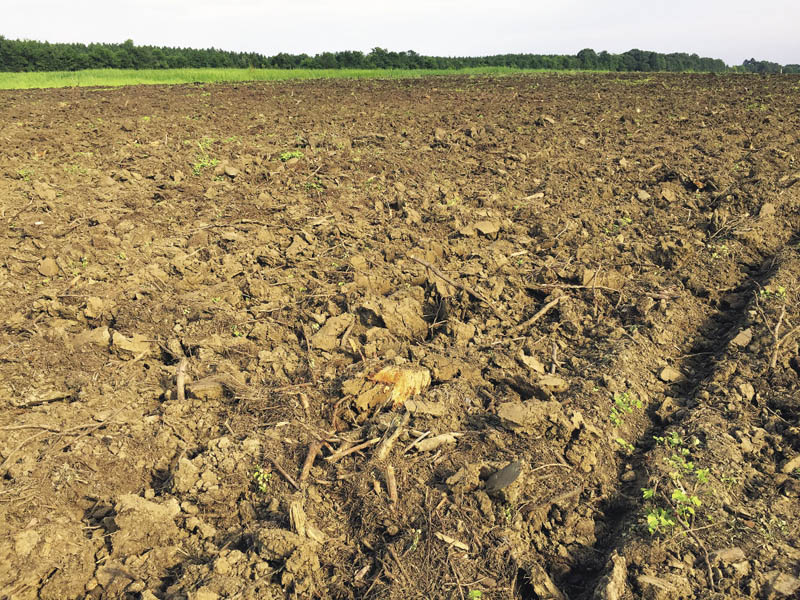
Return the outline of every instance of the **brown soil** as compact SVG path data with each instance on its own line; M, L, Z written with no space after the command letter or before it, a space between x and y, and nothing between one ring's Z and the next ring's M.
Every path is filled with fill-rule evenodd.
M13 91L0 96L0 598L254 599L285 598L793 598L800 588L800 354L800 117L797 76L650 76L557 76ZM385 367L419 393L408 398L372 377Z

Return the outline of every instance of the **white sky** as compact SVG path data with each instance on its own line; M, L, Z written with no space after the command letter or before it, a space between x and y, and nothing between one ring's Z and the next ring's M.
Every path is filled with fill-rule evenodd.
M424 55L471 56L508 53L539 53L574 54L586 47L617 53L634 48L669 53L683 51L721 59L735 65L750 57L782 63L800 63L800 0L611 0L487 0L175 0L0 0L0 34L9 39L29 39L54 42L121 42L131 37L136 44L253 51L268 55L280 52L315 54L327 50L369 50L376 46L393 50L414 50Z

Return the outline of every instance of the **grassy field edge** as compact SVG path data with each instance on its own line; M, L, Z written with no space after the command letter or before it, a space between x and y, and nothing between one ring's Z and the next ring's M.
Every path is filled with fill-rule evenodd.
M334 78L361 79L365 78L386 79L413 78L444 75L506 75L524 73L548 73L571 74L588 71L563 71L519 69L507 67L480 67L460 69L292 69L167 69L159 70L107 69L49 72L0 73L0 89L21 89L96 86L121 86L151 84L167 84L295 80L302 79L323 79Z

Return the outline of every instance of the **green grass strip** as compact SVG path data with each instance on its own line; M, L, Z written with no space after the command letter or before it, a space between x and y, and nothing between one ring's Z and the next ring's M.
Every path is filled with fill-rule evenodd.
M521 69L506 67L479 67L460 69L413 70L399 69L290 69L174 69L150 70L106 69L53 72L0 73L0 89L21 89L90 86L110 87L149 84L172 84L294 80L337 78L354 79L390 79L413 78L441 75L509 75L523 73L551 73L566 74L586 71L557 71Z

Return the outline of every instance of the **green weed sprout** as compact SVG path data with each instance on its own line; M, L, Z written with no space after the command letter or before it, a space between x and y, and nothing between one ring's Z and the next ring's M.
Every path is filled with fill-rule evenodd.
M620 393L615 391L613 398L614 402L609 418L614 425L620 425L623 421L624 415L632 413L634 408L642 408L643 404L641 400L627 392Z
M280 154L279 158L282 162L286 162L294 158L303 158L303 153L298 150L293 151L287 151Z
M656 487L642 488L643 498L651 501L646 512L646 521L650 534L664 533L679 525L684 530L690 529L693 525L697 509L703 505L698 494L702 493L703 488L709 481L710 469L697 467L691 457L691 451L685 444L685 440L675 431L665 436L654 436L655 441L671 450L671 455L663 460L670 469L666 480L667 490L660 493L668 507L656 506ZM694 444L700 443L695 437Z
M615 442L619 444L622 448L626 450L627 452L632 454L635 450L635 447L631 443L620 437L615 438Z
M272 477L272 473L270 471L266 471L262 466L257 466L252 476L254 482L256 486L261 493L266 493L268 489L268 484Z

